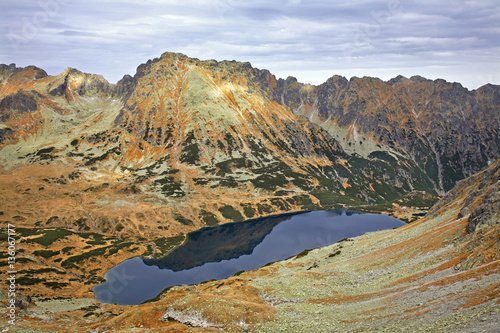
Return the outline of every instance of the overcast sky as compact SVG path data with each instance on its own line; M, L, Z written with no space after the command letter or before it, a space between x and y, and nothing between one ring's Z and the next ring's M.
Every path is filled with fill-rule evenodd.
M389 0L379 1L361 0L339 1L315 0L207 0L143 0L135 1L101 0L2 0L0 4L0 63L15 63L19 66L35 65L44 69L50 74L58 74L67 67L73 67L85 72L102 74L113 84L125 74L134 74L138 65L167 51L178 52L201 59L250 61L254 67L269 70L278 77L295 76L300 82L319 84L335 74L351 77L374 76L387 80L400 74L408 77L419 75L432 79L441 78L462 83L467 88L474 89L486 83L500 84L500 6L498 0Z

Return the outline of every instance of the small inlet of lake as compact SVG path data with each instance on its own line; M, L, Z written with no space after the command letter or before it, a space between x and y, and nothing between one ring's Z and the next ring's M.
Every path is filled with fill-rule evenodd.
M188 234L184 243L161 258L151 259L136 257L129 259L110 269L105 275L106 282L93 288L97 300L104 303L114 303L122 305L135 305L155 297L168 286L194 284L213 279L220 280L231 276L240 271L257 269L271 262L283 260L298 254L304 250L327 246L346 238L358 236L367 232L396 228L406 224L399 220L382 214L366 214L342 210L333 211L316 211L293 214L287 214L204 228Z

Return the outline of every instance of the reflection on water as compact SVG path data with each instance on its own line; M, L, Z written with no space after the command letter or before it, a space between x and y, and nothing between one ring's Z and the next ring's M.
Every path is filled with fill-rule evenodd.
M240 257L244 255L250 255L256 246L260 244L268 234L272 231L274 227L282 222L289 220L299 214L288 214L274 217L270 217L251 220L245 222L231 223L215 227L203 228L188 234L184 243L170 252L169 254L159 259L144 259L144 263L150 266L155 265L162 269L170 269L176 272L199 266L209 262L218 262Z
M385 215L367 214L338 210L336 211L317 211L298 214L290 214L258 219L208 228L204 228L189 234L184 244L172 251L161 259L145 259L137 257L125 261L109 270L105 276L106 282L93 288L97 300L106 303L115 303L124 305L137 304L154 297L166 287L177 285L199 283L205 280L226 278L241 270L250 270L258 268L270 262L282 260L299 253L305 249L310 249L332 244L344 238L357 236L366 232L399 227L405 223Z

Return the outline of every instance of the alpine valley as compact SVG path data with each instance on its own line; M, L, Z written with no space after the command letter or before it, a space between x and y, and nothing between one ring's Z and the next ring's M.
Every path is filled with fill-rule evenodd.
M268 71L254 68L248 63L194 59L178 53L166 53L139 66L134 76L126 75L114 85L99 75L83 73L70 67L55 77L34 66L0 65L0 216L3 248L7 248L7 225L16 226L17 329L28 332L177 331L242 331L331 332L395 330L472 332L478 328L488 331L500 325L500 215L500 134L500 86L488 84L472 92L457 83L400 76L386 82L372 77L346 79L335 75L319 86L299 83L295 78L278 79ZM290 212L343 208L390 214L410 224L398 229L371 233L220 281L171 288L150 302L136 306L103 305L94 299L92 287L104 281L104 272L126 259L136 256L158 258L183 242L187 233L203 227ZM1 265L2 282L7 280L8 255L3 251ZM10 299L2 290L0 300L5 310Z

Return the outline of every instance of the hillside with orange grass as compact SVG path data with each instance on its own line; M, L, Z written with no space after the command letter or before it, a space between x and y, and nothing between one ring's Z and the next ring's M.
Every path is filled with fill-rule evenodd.
M420 220L396 229L369 233L328 246L304 252L287 260L270 264L257 270L241 272L225 280L204 282L197 285L172 287L162 293L155 300L136 306L122 306L103 304L83 298L32 301L22 312L18 325L19 332L31 332L60 331L61 322L65 331L124 332L218 332L320 332L399 331L422 332L496 332L500 321L500 226L498 216L500 205L500 160L488 169L460 182Z

